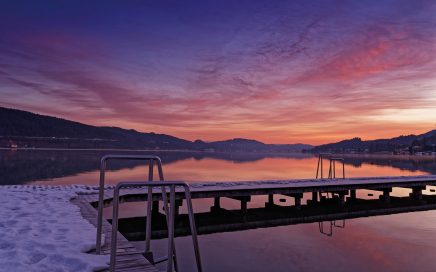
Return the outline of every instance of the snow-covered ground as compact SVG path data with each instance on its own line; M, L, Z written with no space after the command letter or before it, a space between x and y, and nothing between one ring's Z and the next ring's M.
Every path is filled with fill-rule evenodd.
M96 228L81 216L79 207L70 202L71 198L75 197L78 193L95 192L95 188L84 186L0 186L0 271L97 271L108 267L109 257L85 253L95 247L95 240Z

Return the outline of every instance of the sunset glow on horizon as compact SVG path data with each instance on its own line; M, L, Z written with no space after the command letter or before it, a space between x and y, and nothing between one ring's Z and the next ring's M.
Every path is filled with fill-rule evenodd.
M267 143L294 143L321 144L357 137L365 139L388 138L402 135L423 133L436 128L436 1L251 1L1 1L0 10L0 105L68 119L98 126L114 126L146 132L164 133L191 140L201 139L207 141L235 138L251 138Z

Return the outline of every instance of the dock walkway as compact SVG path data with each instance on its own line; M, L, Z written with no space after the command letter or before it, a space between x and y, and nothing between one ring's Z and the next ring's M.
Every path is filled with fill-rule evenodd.
M399 187L419 190L428 185L436 185L436 175L425 175L421 176L380 177L336 179L304 179L282 180L250 181L214 182L197 182L189 184L191 192L192 198L207 198L228 197L232 198L239 197L247 197L255 195L268 195L275 194L292 195L310 192L343 192L360 189L375 190L381 191L390 189L394 187ZM120 193L120 202L126 202L143 201L147 200L147 188L136 188L132 189L123 189ZM104 203L106 207L111 205L113 197L113 186L107 186L104 197ZM95 206L98 200L98 195L88 195L87 200ZM153 198L158 201L161 196L159 188L153 190ZM183 199L184 197L182 189L176 191L176 198Z
M118 233L117 238L117 256L116 271L123 272L159 272L159 270L148 261L122 234ZM88 195L80 195L71 201L80 208L82 216L95 226L97 226L97 210L89 204L87 197ZM103 220L103 225L104 243L102 249L102 254L106 255L110 255L110 243L112 227L106 220ZM106 269L105 272L110 270Z

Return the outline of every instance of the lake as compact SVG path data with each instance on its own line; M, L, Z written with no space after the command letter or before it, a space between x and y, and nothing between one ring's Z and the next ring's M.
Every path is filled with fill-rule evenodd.
M204 271L363 271L374 270L397 271L434 271L433 259L436 254L436 211L423 211L391 215L369 217L345 220L345 228L333 227L332 235L328 236L320 232L318 223L278 226L200 235L199 239ZM80 151L39 151L33 150L21 151L0 150L0 184L54 184L58 185L77 184L97 185L99 174L99 160L103 155L120 153L157 155L162 157L165 180L182 180L186 182L307 178L314 178L318 159L308 154L265 154L174 152ZM436 174L436 158L404 156L363 156L345 156L345 170L347 177L370 176L419 175ZM148 169L139 162L110 162L107 177L108 184L129 180L146 180ZM176 243L181 271L195 271L190 236L176 238ZM121 217L127 218L145 215L145 203L129 203L122 205ZM210 210L214 200L208 199L194 200L194 209L198 214ZM263 196L255 196L249 204L249 208L263 208L267 199ZM239 206L238 201L222 199L222 209L237 210ZM360 190L357 195L362 199L378 198L379 192ZM164 255L166 239L157 239L152 242L158 252ZM283 206L292 204L292 198L276 195L275 204ZM412 190L406 189L397 189L391 195L405 196ZM110 210L106 209L106 217L110 219ZM135 242L139 248L144 242Z
M309 154L274 154L244 153L214 153L192 152L158 152L136 151L84 151L40 150L0 150L0 169L1 179L0 184L29 184L27 183L65 185L74 184L98 185L100 158L107 154L143 154L156 155L162 158L165 180L180 180L188 182L209 181L228 181L276 179L314 178L316 173L317 158ZM436 158L432 157L397 156L377 155L359 156L345 156L345 169L347 177L413 175L436 174ZM148 173L148 167L141 162L111 161L108 165L107 184L115 184L120 181L133 180L146 180ZM324 171L327 171L326 163Z

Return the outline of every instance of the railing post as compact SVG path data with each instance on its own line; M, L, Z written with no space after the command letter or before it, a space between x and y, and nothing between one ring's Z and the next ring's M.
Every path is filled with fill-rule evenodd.
M151 230L152 224L151 226L152 220L152 208L153 198L152 200L153 189L150 185L147 189L147 210L146 217L147 215L146 222L146 239L145 252L147 255L150 251L151 245ZM149 174L148 181L153 181L153 175L154 161L150 159L149 164Z
M165 186L163 186L161 187L162 195L163 209L165 214L167 225L168 226L169 226L171 218L170 209L172 208L168 206L169 201L168 200L166 191ZM178 265L176 257L176 251L174 243L173 246L173 250L172 248L173 255L169 256L171 255L168 256L168 260L171 258L174 262L174 266L176 271L178 271ZM161 173L162 168L159 168L159 163L158 165L159 173Z
M323 159L322 155L320 155L321 163L321 179L323 179Z
M173 260L175 244L174 243L174 231L175 209L175 186L171 184L170 189L170 208L168 212L169 216L168 227L168 255L167 268L167 272L172 272L173 270Z
M197 271L202 272L202 268L200 252L197 235L196 225L194 216L194 212L192 204L192 200L190 190L188 185L184 184L185 196L186 201L187 205L188 213L190 224L191 230L191 234L194 248L194 252L196 260L197 267Z
M105 173L108 159L131 160L149 160L149 180L153 175L153 164L155 160L158 165L159 175L160 181L164 180L163 176L163 172L160 158L156 156L138 155L106 155L102 157L100 167L99 193L98 202L97 227L96 244L96 254L101 254L101 247L102 243L101 239L102 234L103 214L105 183Z
M328 178L332 178L332 160L329 160L329 171Z
M169 202L166 194L162 189L162 198L166 212L166 216L168 224L168 246L167 271L173 271L173 267L178 272L175 248L175 201L175 192L176 186L181 186L184 188L188 211L191 231L193 244L197 267L198 272L202 272L201 262L196 229L194 217L194 213L192 205L192 201L189 188L185 183L179 182L170 182L166 183L162 182L121 182L115 187L114 194L114 199L113 212L112 225L111 242L110 271L115 272L116 263L117 243L118 222L119 204L119 196L121 188L128 187L155 187L159 186L163 189L168 186L170 187Z
M104 190L105 176L106 160L106 156L101 159L100 170L99 191L98 210L97 227L96 248L96 254L101 254L101 244L103 213Z
M320 158L321 158L319 154L318 158L317 169L316 175L316 179L318 179L318 176L320 164Z
M342 161L343 175L343 179L345 179L345 163L346 162Z
M111 243L111 247L110 266L110 270L111 272L115 272L116 260L117 240L118 225L119 199L119 193L120 187L118 184L115 188L114 195L113 213L112 220L112 224Z

